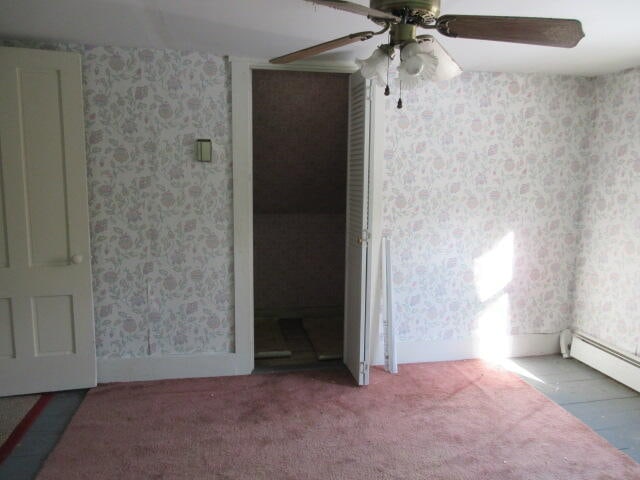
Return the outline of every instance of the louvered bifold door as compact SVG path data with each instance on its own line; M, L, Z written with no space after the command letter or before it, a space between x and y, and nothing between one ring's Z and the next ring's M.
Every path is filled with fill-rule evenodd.
M370 106L370 84L357 73L350 77L349 114L348 169L346 232L345 318L344 331L344 361L359 385L368 385L369 371L367 361L367 333L369 322L367 308L368 289L367 272L367 259L369 239L368 222L369 187L369 152Z

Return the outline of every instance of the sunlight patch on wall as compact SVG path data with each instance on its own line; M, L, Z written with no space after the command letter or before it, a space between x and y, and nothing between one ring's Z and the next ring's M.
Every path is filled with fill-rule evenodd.
M509 232L490 250L474 260L474 274L477 293L480 301L484 302L492 298L504 290L505 287L512 281L513 277L514 241L514 232Z
M477 355L481 358L491 361L499 361L510 356L512 349L512 341L510 335L510 302L509 295L504 291L513 278L514 240L514 232L509 232L487 252L474 260L474 275L477 294L479 299L484 305L477 318L477 330L475 331Z
M476 343L477 354L481 358L491 361L497 361L509 357L511 353L510 322L510 303L508 294L504 294L492 301L478 314L478 327L475 333L477 338Z

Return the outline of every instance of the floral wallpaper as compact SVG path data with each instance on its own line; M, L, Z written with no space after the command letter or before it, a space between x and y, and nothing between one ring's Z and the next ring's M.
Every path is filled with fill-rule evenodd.
M9 46L77 51L82 54L85 104L90 218L97 353L99 357L131 357L180 353L229 352L234 350L233 292L232 167L230 147L230 87L228 68L223 58L213 55L178 51L16 42L2 42ZM195 162L194 144L196 138L212 138L214 152L212 164Z
M557 332L571 324L574 309L576 327L633 353L638 351L640 321L635 307L640 294L638 199L640 171L639 117L636 113L640 89L640 71L595 79L517 74L466 73L454 80L405 93L403 110L396 110L393 96L388 101L385 139L384 230L393 239L396 316L402 341L462 339L486 327L514 334ZM224 60L214 55L163 50L3 42L7 45L74 50L83 55L97 349L99 357L130 357L179 353L228 352L234 349L229 72ZM193 143L198 137L213 138L215 159L210 165L194 162Z
M640 217L638 209L640 203L640 68L622 73L599 78L595 81L597 114L592 139L592 152L589 162L581 222L583 231L577 271L575 315L575 326L580 330L630 353L640 355Z
M232 210L229 81L225 62L220 57L195 53L100 47L84 50L84 63L93 266L98 355L118 357L174 353L226 352L233 350ZM195 162L194 146L196 138L212 138L214 149L212 164Z
M576 225L591 131L593 84L589 79L536 75L467 73L457 79L404 93L404 109L397 110L393 96L387 101L386 172L384 183L384 229L391 238L394 252L393 278L395 311L401 341L463 339L482 328L513 334L559 332L571 323L574 271L578 231Z

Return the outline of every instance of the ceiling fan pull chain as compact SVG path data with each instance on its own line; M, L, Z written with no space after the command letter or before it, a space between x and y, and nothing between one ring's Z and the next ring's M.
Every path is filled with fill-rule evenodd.
M387 65L386 80L386 84L384 92L385 97L386 96L390 96L389 77L390 63L391 57L387 51ZM391 38L390 33L389 33L388 37L389 43Z
M403 108L402 95L402 82L399 82L399 85L400 95L397 103L397 107L398 109L402 109Z

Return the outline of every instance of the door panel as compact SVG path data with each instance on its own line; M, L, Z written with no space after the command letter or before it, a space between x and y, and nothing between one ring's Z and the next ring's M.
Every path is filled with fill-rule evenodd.
M367 342L369 319L367 309L368 290L367 269L368 239L369 159L369 142L370 112L369 83L357 73L350 76L348 166L347 185L347 205L345 299L344 343L344 361L359 385L368 385Z
M32 265L64 265L69 257L68 230L60 225L67 225L68 219L65 194L66 186L64 170L62 120L60 113L60 82L59 71L52 70L36 71L20 70L18 83L21 113L20 124L23 146L22 167L26 177L26 196L27 208L26 212L29 238L29 254Z
M73 319L72 297L67 295L39 297L32 298L32 314L35 328L36 356L51 355L62 355L75 353L75 338Z
M80 58L77 54L0 47L0 151L2 162L0 181L2 229L0 235L4 240L5 263L0 273L0 396L95 386L96 370L88 222L88 209Z

